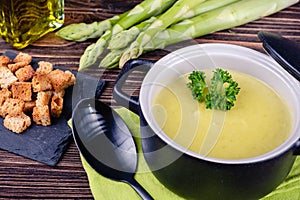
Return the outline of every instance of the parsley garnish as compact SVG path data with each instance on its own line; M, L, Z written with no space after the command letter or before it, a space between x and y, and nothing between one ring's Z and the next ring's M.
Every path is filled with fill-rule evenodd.
M193 98L201 102L205 102L206 108L211 109L224 110L230 110L233 106L240 89L238 86L238 83L233 80L232 77L228 71L219 68L213 71L213 76L210 81L210 85L206 83L206 76L204 72L200 71L193 71L188 77L190 81L187 85L192 91Z

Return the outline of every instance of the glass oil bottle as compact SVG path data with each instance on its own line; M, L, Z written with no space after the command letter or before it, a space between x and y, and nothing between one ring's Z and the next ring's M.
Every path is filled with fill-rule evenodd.
M64 21L64 0L1 0L0 7L0 34L5 41L9 43L14 47L18 49L24 48L35 41L43 36L47 33L55 30L63 25Z

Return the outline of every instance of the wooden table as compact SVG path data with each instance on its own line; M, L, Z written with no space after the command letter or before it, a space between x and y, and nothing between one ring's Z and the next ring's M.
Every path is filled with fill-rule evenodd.
M56 167L49 167L45 165L13 154L0 149L0 199L18 199L29 198L44 199L48 198L69 199L92 199L86 174L82 166L77 148L72 141L70 146L59 163ZM201 37L194 40L198 43L212 43L210 42L236 44L254 49L263 52L260 42L257 37L257 32L261 30L276 32L281 34L300 43L300 3L295 5L280 12L245 25ZM21 51L32 54L36 58L40 60L49 61L57 65L67 68L77 70L79 63L79 59L85 49L93 40L81 43L69 42L57 38L52 32L34 44ZM101 20L123 12L131 8L142 0L92 0L65 0L65 24L80 22L90 23L96 20ZM118 69L111 70L97 69L93 69L90 74L96 74L101 73L101 78L107 81L107 87L102 95L101 99L107 103L115 103L111 96L114 83L119 71ZM153 59L158 59L167 53L163 51L156 51L142 56L142 58ZM0 38L0 54L7 50L17 51Z

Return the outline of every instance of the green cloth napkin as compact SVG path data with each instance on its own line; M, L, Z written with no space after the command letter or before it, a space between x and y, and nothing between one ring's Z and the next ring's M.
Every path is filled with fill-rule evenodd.
M140 199L136 192L126 183L114 181L106 178L100 175L95 171L89 165L81 155L82 164L87 174L92 194L96 200L118 200L116 199L125 200L131 200ZM141 152L141 145L140 141L136 141L137 147L139 152L137 175L136 173L135 179L151 194L154 199L158 199L169 200L167 199L177 200L184 199L173 193L161 184L150 171L143 156ZM265 200L300 200L300 157L298 157L294 165L292 170L284 182L275 190L267 196L262 199ZM131 112L124 108L116 109L119 114L125 121L128 127L131 131L134 136L139 136L139 117L135 114Z

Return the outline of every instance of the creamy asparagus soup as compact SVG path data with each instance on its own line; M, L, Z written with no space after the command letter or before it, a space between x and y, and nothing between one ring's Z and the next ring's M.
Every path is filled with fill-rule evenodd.
M253 77L239 72L230 71L230 73L241 89L238 95L234 106L231 110L225 111L221 111L206 109L205 104L201 104L192 97L191 91L187 86L187 80L186 76L175 79L160 91L158 93L153 103L152 111L157 123L166 134L177 143L188 149L197 153L204 154L211 157L229 159L239 159L252 157L260 155L272 150L284 142L290 134L292 128L290 111L285 103L274 90L264 83Z

